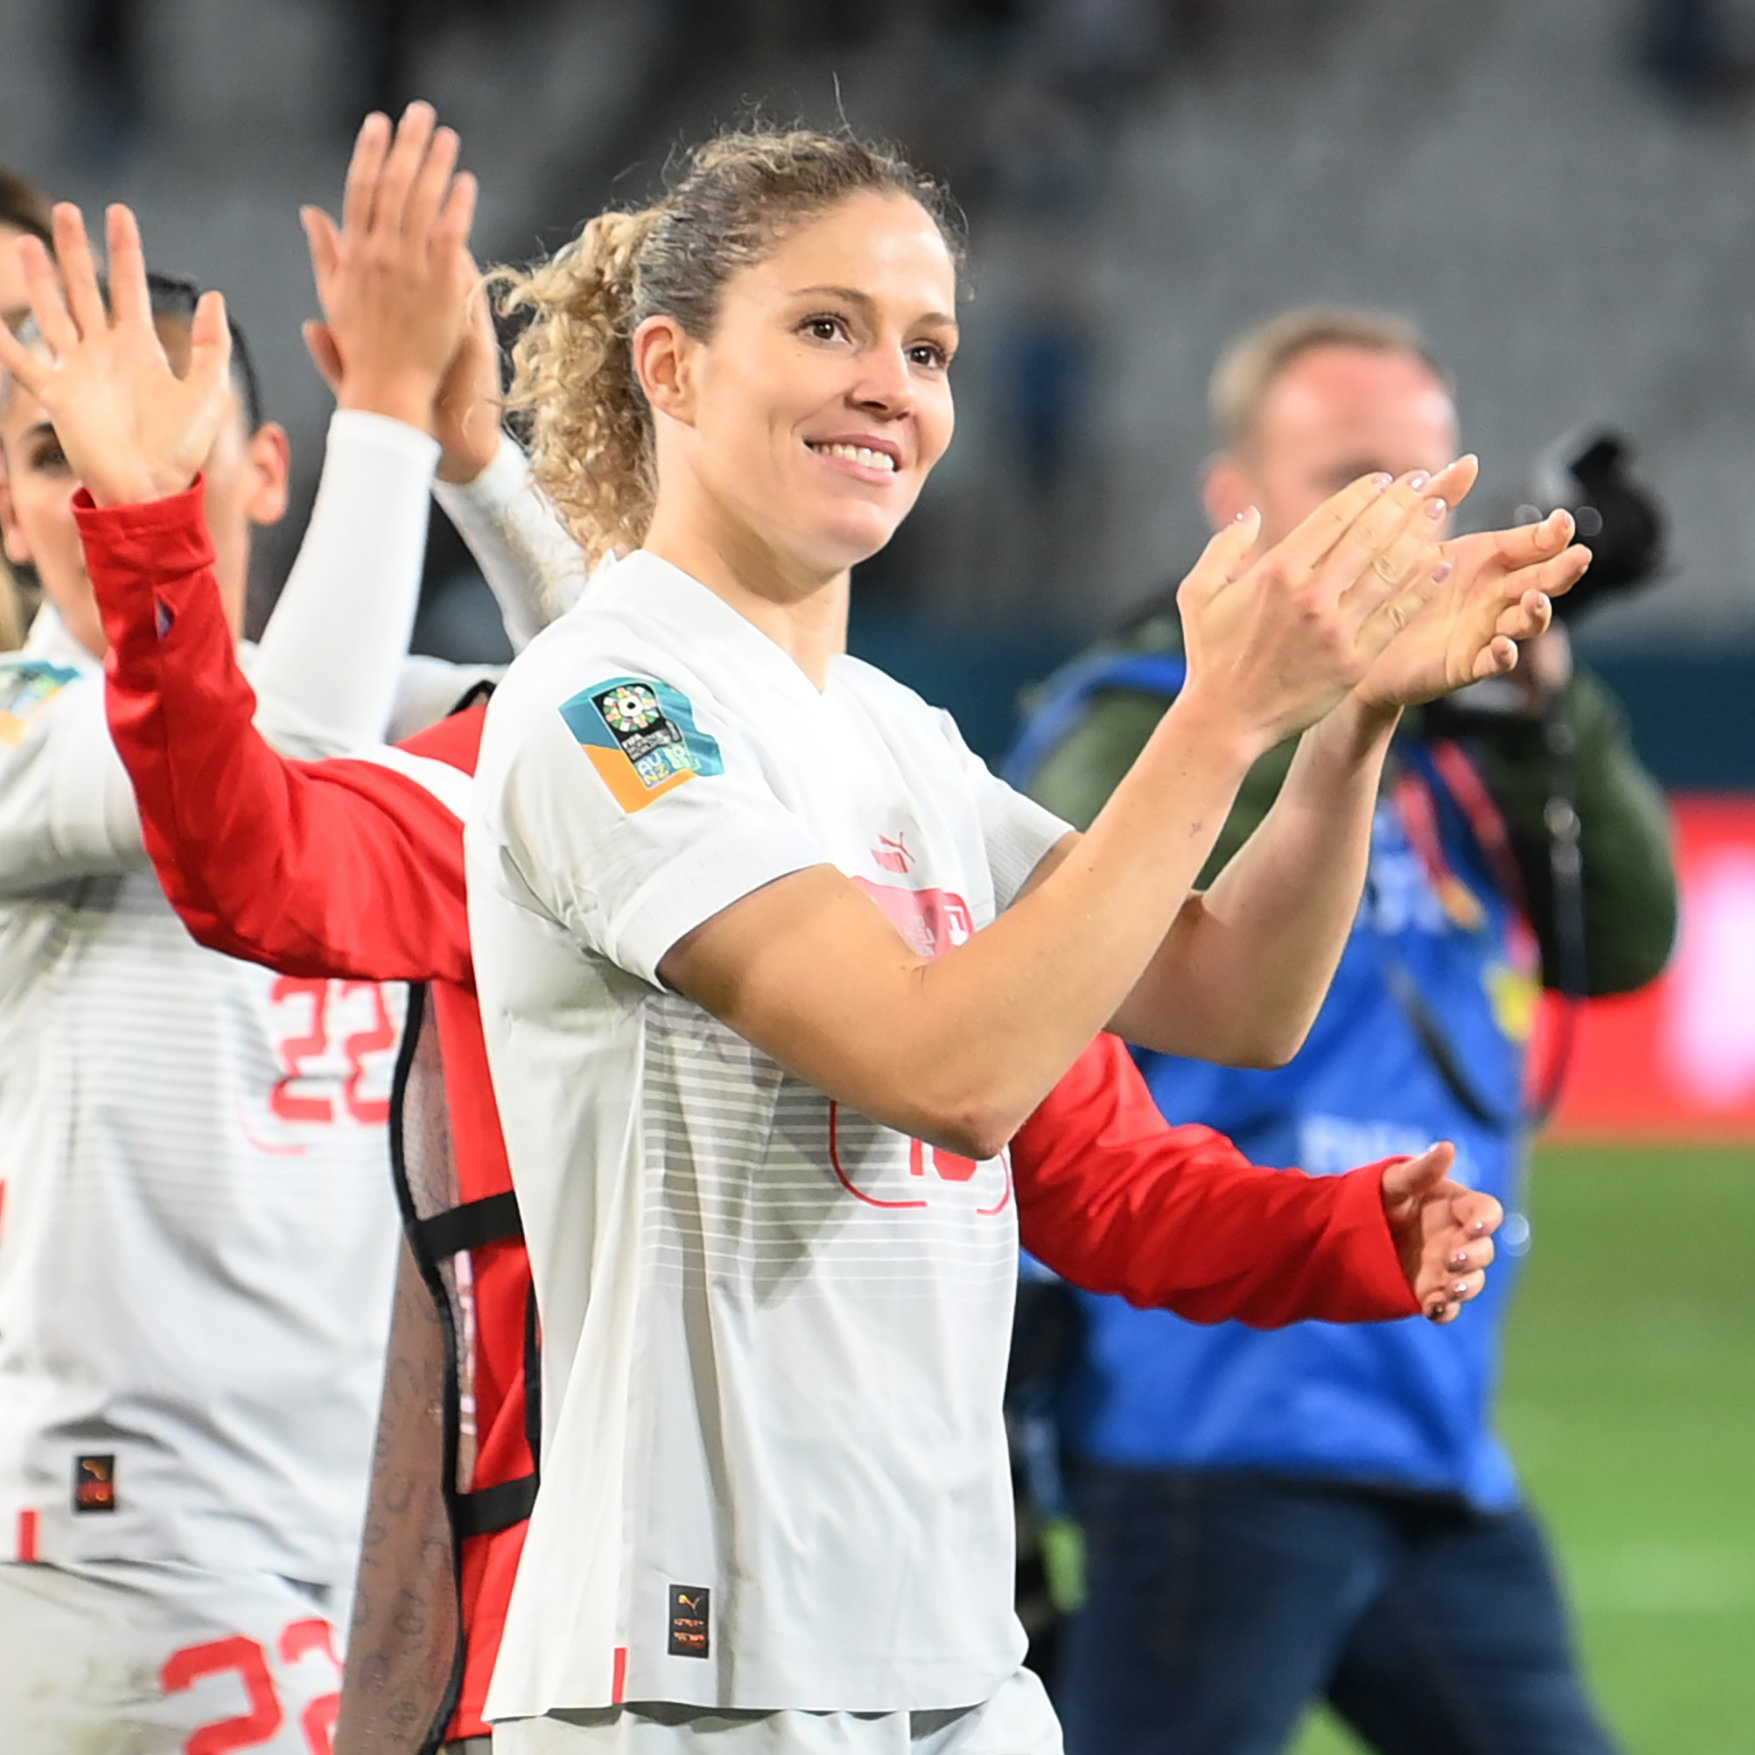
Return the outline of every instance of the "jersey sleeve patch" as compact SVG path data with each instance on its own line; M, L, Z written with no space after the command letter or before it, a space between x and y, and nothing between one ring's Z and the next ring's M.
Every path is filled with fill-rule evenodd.
M24 661L0 667L0 744L17 745L23 741L28 722L55 694L79 677L79 670L36 661Z
M619 804L628 812L638 811L661 796L697 778L724 773L719 743L696 726L692 704L686 696L662 682L626 676L609 678L571 697L560 707L561 716Z

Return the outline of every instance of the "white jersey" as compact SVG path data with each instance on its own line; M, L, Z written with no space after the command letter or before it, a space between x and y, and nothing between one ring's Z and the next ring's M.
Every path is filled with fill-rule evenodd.
M100 667L45 610L24 650L0 660L0 1558L62 1562L171 1559L219 1571L261 1571L326 1585L351 1576L380 1386L397 1223L385 1161L385 1117L399 1029L400 995L371 986L284 978L200 948L185 932L145 861L126 777L107 739Z
M960 944L1006 906L1066 826L989 775L945 716L869 666L838 657L822 693L780 648L693 579L644 552L612 567L514 663L489 709L469 845L470 918L489 1053L543 1316L543 1479L488 1703L494 1720L628 1702L885 1712L969 1706L990 1696L1018 1666L1024 1640L1013 1615L1012 1510L1000 1406L1018 1251L1008 1162L958 1160L839 1107L657 980L659 960L685 933L755 888L805 866L839 866L923 954Z

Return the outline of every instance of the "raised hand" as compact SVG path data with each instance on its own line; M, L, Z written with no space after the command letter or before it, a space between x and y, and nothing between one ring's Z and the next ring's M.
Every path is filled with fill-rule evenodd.
M433 431L442 449L437 471L439 479L452 483L469 483L491 464L500 445L503 408L503 385L500 352L489 300L471 261L470 271L478 286L470 297L462 338L437 392Z
M1358 686L1362 702L1377 707L1410 705L1437 697L1481 679L1510 672L1518 662L1518 643L1536 638L1550 626L1553 598L1568 592L1589 566L1590 550L1572 542L1575 526L1570 514L1558 510L1539 524L1455 538L1442 545L1451 572L1436 587L1423 611L1386 647Z
M222 296L210 291L199 300L192 322L189 368L181 378L173 371L154 326L142 247L135 217L127 207L114 204L106 213L111 305L106 309L82 216L72 204L58 204L52 213L57 267L40 241L26 237L20 245L35 323L48 357L0 325L0 365L42 405L73 470L99 506L159 499L186 489L204 465L231 406L230 339Z
M1382 475L1363 478L1336 494L1266 554L1253 555L1260 519L1252 512L1215 537L1178 592L1189 661L1188 694L1200 693L1263 749L1315 723L1357 687L1400 631L1425 611L1452 567L1440 550L1440 533L1447 511L1468 494L1478 470L1474 459L1466 456L1431 478L1421 471L1394 481Z
M1485 1286L1485 1271L1496 1255L1493 1237L1503 1220L1503 1207L1491 1196L1475 1192L1448 1178L1456 1157L1455 1148L1447 1142L1433 1145L1420 1155L1391 1165L1384 1173L1382 1194L1386 1215L1406 1278L1425 1315L1434 1322L1448 1323L1460 1313L1461 1305L1477 1297Z
M370 114L359 131L347 177L341 225L317 207L302 209L324 321L305 324L306 344L342 406L382 413L432 431L435 397L463 337L468 303L477 278L466 248L477 194L473 175L455 170L459 140L453 129L438 127L430 104L410 103L395 130L383 114Z

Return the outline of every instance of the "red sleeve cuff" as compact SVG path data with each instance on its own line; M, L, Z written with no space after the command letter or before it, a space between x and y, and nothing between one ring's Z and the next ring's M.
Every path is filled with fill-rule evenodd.
M197 572L213 564L213 547L204 516L204 476L200 476L183 492L149 502L99 508L83 486L73 495L73 508L90 567L150 572L161 581Z
M1420 1313L1420 1307L1406 1278L1384 1208L1382 1182L1387 1169L1405 1159L1393 1158L1349 1172L1339 1179L1343 1186L1335 1213L1335 1223L1356 1241L1348 1252L1349 1277L1359 1313L1351 1320L1393 1320Z

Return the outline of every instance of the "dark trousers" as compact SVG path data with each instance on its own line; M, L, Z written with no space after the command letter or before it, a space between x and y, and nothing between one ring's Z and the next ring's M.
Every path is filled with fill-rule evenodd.
M1098 1468L1081 1483L1088 1571L1086 1606L1066 1630L1057 1696L1069 1755L1281 1755L1310 1706L1326 1699L1378 1755L1614 1755L1616 1747L1586 1694L1552 1560L1539 1526L1525 1509L1487 1517L1450 1503L1258 1478Z

